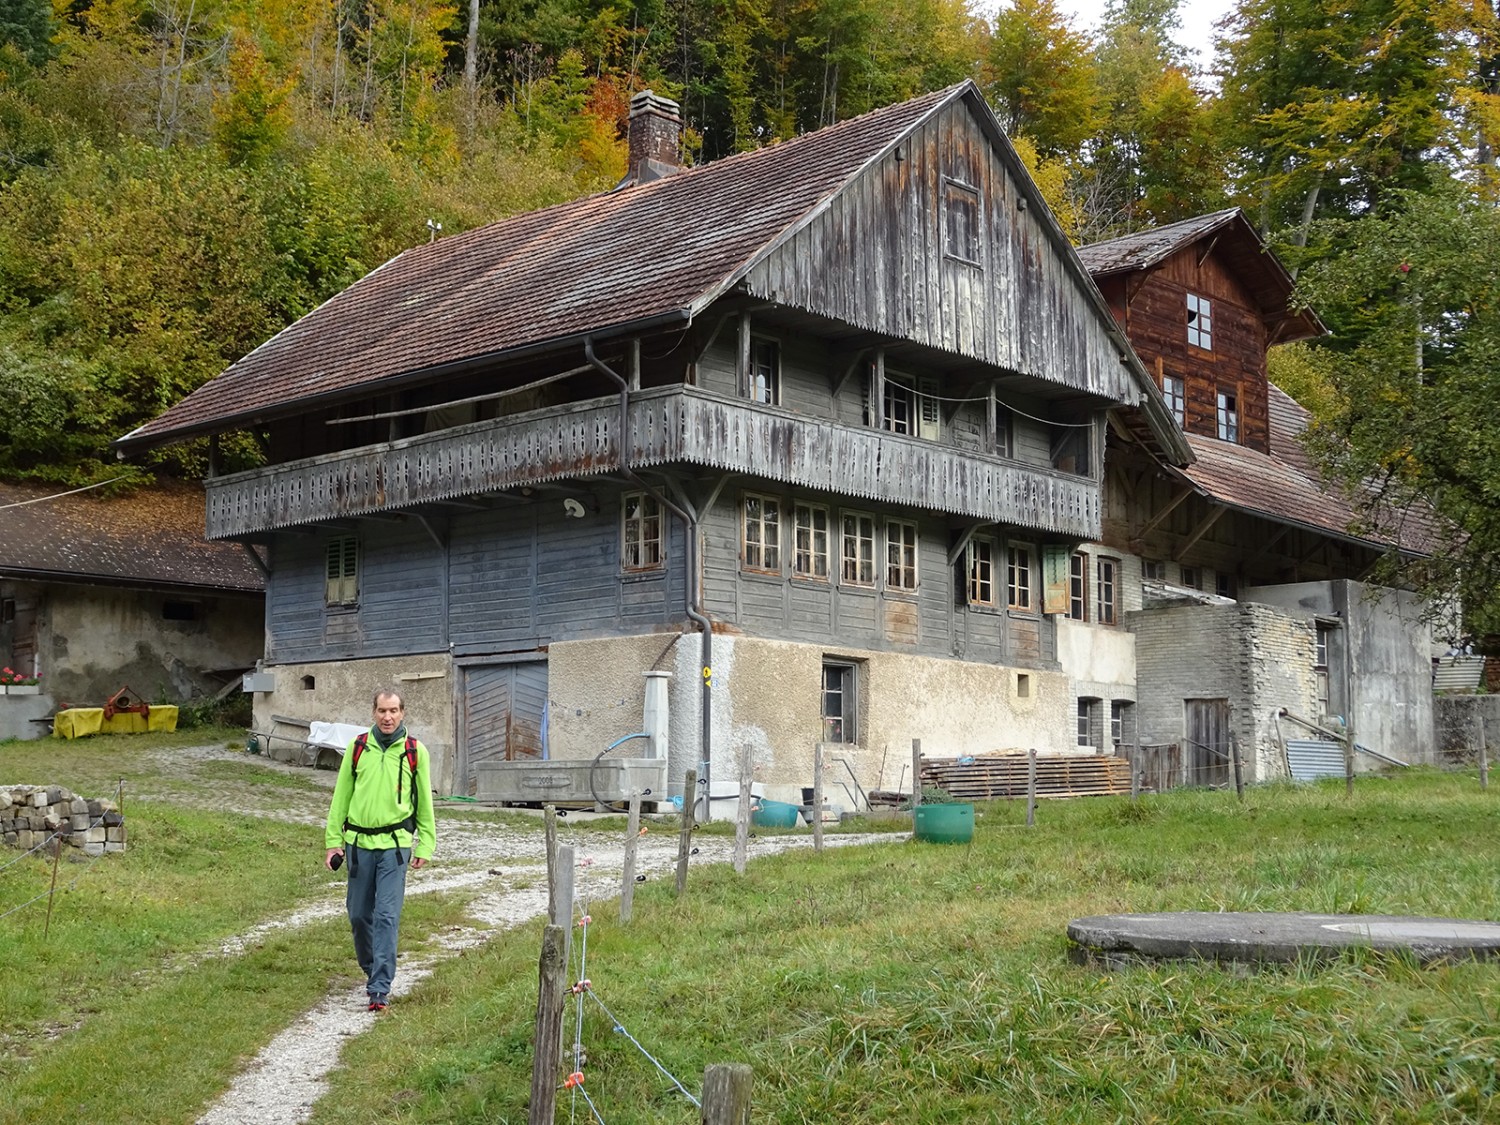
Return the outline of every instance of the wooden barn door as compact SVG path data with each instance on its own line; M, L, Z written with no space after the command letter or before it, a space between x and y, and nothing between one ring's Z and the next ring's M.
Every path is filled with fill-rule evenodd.
M547 666L545 660L471 667L465 669L461 717L461 752L464 783L470 792L475 784L477 763L488 760L520 760L541 758L542 752L542 725L547 693Z
M1229 704L1227 699L1185 699L1186 736L1187 744L1183 757L1188 766L1187 785L1215 786L1228 784L1230 777Z

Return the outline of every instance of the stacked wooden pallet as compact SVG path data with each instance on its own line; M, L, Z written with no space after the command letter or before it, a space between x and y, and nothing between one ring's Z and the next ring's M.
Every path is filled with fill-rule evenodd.
M1026 797L1028 789L1028 756L1024 753L1000 753L960 758L923 758L921 768L922 786L940 788L958 800L985 800ZM1130 763L1124 758L1098 756L1037 755L1036 794L1037 798L1064 798L1097 795L1129 794L1131 789Z

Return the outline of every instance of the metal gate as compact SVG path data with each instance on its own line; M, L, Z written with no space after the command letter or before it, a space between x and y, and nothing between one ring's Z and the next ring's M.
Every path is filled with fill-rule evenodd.
M543 746L542 727L547 694L547 666L544 660L465 668L460 739L464 782L468 792L476 785L476 763L488 760L520 760L541 758Z
M1228 699L1189 699L1184 701L1186 730L1185 762L1188 766L1188 784L1206 786L1226 786L1231 778L1230 711Z

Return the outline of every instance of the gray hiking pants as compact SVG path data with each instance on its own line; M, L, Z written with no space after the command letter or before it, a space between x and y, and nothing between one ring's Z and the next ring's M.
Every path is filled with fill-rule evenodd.
M346 902L358 964L367 975L367 992L373 998L385 999L389 994L396 967L397 937L410 849L369 849L350 845L346 850L349 862Z

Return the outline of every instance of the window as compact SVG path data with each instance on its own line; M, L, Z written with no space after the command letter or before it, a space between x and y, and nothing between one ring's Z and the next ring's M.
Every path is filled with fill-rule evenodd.
M827 508L805 504L796 504L794 511L794 559L793 574L799 577L826 580L829 576L829 514Z
M968 546L968 600L969 604L992 606L996 604L994 584L994 569L993 546L988 540L971 540Z
M1233 392L1222 389L1217 392L1217 435L1220 440L1238 442L1239 438L1237 404L1237 397Z
M980 194L977 189L957 181L946 180L944 186L944 250L947 255L972 264L980 264Z
M997 407L995 414L994 452L998 457L1009 458L1014 458L1013 417L1012 413L1007 407Z
M622 499L623 526L622 531L622 565L627 572L661 568L663 561L660 504L655 498L641 492L625 494Z
M891 432L919 437L930 440L937 440L941 433L940 403L937 397L937 384L931 379L917 379L903 373L888 373L884 385L884 426Z
M1070 556L1069 597L1067 615L1070 619L1087 621L1087 556L1082 553L1074 553Z
M1093 716L1096 700L1085 698L1079 698L1077 702L1076 715L1076 744L1081 747L1093 747L1095 744L1092 731L1093 727Z
M1223 572L1217 572L1215 586L1217 596L1234 599L1236 595L1234 575Z
M1106 625L1116 625L1118 621L1117 593L1118 589L1118 560L1100 557L1097 561L1097 597L1096 602L1098 623Z
M917 528L915 523L891 519L887 524L887 569L886 584L889 589L912 591L917 589Z
M1186 297L1187 307L1187 340L1189 344L1206 350L1212 350L1212 316L1210 300L1188 292Z
M917 427L917 410L916 395L914 390L888 378L884 385L884 420L886 429L899 434L915 434Z
M196 602L167 600L163 604L162 616L164 620L190 622L198 619L198 606Z
M1032 565L1030 548L1012 544L1008 549L1008 563L1007 576L1008 604L1011 609L1028 610L1032 608Z
M1029 673L1017 673L1015 683L1016 698L1031 698L1031 677Z
M1182 377L1169 375L1163 375L1162 382L1163 397L1173 417L1179 426L1185 425L1185 385Z
M843 513L842 518L841 545L841 581L846 584L871 587L875 584L874 553L874 517L859 514Z
M1142 560L1142 576L1144 580L1166 581L1166 563L1160 560Z
M855 667L851 664L826 660L822 667L822 703L823 742L854 743L857 737L856 724Z
M1180 574L1180 583L1184 588L1202 590L1202 579L1200 567L1181 566L1179 570Z
M1125 743L1129 736L1129 722L1131 704L1127 701L1115 700L1110 703L1110 744L1117 747Z
M775 498L746 494L743 503L743 565L748 569L777 574L781 574L780 537L780 502Z
M1326 718L1332 713L1329 668L1329 644L1330 626L1316 625L1314 676L1319 718Z
M752 401L773 405L780 404L780 368L779 343L770 340L752 339L750 355L749 396Z
M355 537L347 536L329 540L326 552L326 576L325 601L328 606L342 606L358 604L358 542Z
M6 598L0 601L0 624L8 624L14 622L16 615L16 603L14 599L10 598Z
M316 678L312 675L303 675L300 680L301 690L308 691L316 690Z

